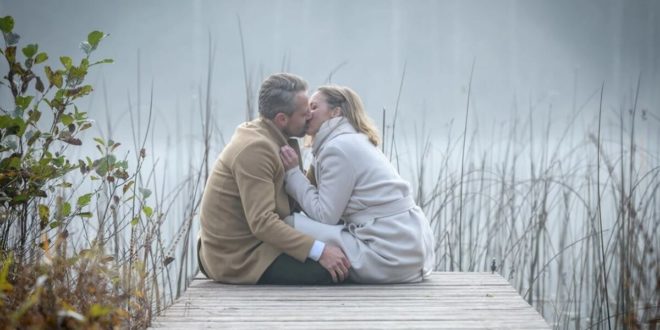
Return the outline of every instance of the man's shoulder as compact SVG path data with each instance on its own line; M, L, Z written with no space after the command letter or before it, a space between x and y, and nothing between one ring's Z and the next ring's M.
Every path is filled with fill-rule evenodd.
M274 158L278 156L277 152L278 146L268 134L258 127L250 126L249 123L241 125L236 131L230 142L225 148L226 155L235 160L249 161L252 159L267 157L268 158Z

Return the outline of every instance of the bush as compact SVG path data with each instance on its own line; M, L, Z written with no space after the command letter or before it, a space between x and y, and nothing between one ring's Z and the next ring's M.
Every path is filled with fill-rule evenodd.
M95 160L89 157L74 161L67 156L68 149L83 145L80 133L92 127L92 122L75 103L93 92L93 86L84 83L89 70L98 65L112 63L111 58L92 62L90 58L106 34L99 31L92 31L80 45L84 55L80 61L62 55L57 66L49 64L49 55L33 43L19 48L19 35L14 32L14 19L10 16L0 18L0 27L6 44L0 51L7 63L7 71L0 84L8 88L12 96L11 109L0 108L0 319L0 327L77 328L144 327L149 322L151 307L147 297L145 264L137 261L138 249L132 243L130 254L124 261L117 260L119 255L106 255L105 247L104 220L117 217L117 209L127 203L132 226L128 226L133 240L134 227L142 217L154 218L154 211L144 203L149 191L142 190L136 195L135 174L129 174L128 162L117 158L114 153L121 144L94 137L95 145L100 154ZM99 235L90 241L79 240L69 229L92 224L95 219ZM146 153L141 150L137 165L138 171ZM86 186L93 187L87 192L80 192ZM116 226L112 235L121 235Z

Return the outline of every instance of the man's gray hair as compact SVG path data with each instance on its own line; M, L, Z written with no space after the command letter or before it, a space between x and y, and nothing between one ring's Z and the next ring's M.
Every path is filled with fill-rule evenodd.
M259 92L259 111L260 115L268 119L272 119L280 112L285 113L288 117L295 111L294 98L298 92L307 90L307 83L300 77L296 75L287 73L278 73L272 75L265 79L261 85Z

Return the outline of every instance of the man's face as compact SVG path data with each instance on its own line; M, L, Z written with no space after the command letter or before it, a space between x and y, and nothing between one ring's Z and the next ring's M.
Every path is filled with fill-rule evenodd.
M285 126L282 130L285 136L290 137L300 137L304 136L307 129L307 122L311 117L311 113L308 106L308 97L306 91L301 91L296 94L294 100L294 104L295 110L288 118L287 122Z

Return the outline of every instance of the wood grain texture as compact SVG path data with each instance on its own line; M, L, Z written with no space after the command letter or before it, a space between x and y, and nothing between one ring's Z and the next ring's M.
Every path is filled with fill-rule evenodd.
M389 285L361 285L353 284L330 286L268 286L220 284L201 277L196 278L183 296L156 317L152 323L152 328L175 329L345 329L550 329L548 325L538 313L519 296L517 292L499 275L486 273L437 272L428 280L421 283Z

